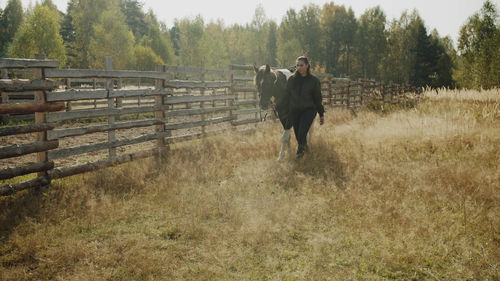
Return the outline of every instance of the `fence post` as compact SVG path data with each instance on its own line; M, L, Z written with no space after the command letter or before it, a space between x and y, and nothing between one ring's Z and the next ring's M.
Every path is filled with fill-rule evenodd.
M4 92L0 91L1 95L1 103L8 103L9 99L8 94ZM8 70L6 69L0 69L0 78L3 79L8 79ZM9 115L7 114L3 114L5 115L0 115L0 123L8 123L9 121Z
M364 89L364 84L365 82L360 78L358 79L359 85L359 106L361 107L363 105Z
M328 76L326 82L327 87L328 99L328 105L332 106L332 97L333 93L332 89L332 85L331 81L332 81Z
M120 108L123 106L123 98L119 97L117 98L116 99L116 105L119 109ZM121 89L122 87L122 78L119 78L117 81L117 89Z
M159 111L155 111L155 119L163 121L161 125L156 125L155 130L158 133L165 133L165 125L167 121L165 117L165 102L164 87L165 83L164 83L167 78L165 79L155 79L155 91L159 92L159 94L155 96L155 106L160 107ZM165 136L169 137L168 133L157 140L157 146L160 156L164 154L164 153L170 149L165 140ZM156 71L166 73L166 65L157 65L155 68Z
M203 85L205 81L205 62L206 61L202 60L201 65L201 70L200 81L201 81ZM206 131L206 127L204 121L205 123L206 118L206 114L204 113L201 114L201 119L202 123L201 130L202 135L205 135ZM203 87L201 88L200 89L200 95L203 96L205 95L205 88ZM200 108L203 109L206 102L202 101L200 103Z
M35 91L34 96L34 102L37 104L46 104L46 93L43 91ZM39 124L46 123L46 112L35 112L35 124ZM48 154L47 150L42 152L37 152L37 161L41 163L41 162L46 163L48 162ZM36 68L34 72L34 79L45 79L45 73L44 68ZM45 130L37 133L37 141L41 141L45 142L48 140L47 135L47 131ZM42 53L35 56L35 59L43 60L46 59L46 55ZM38 177L44 176L48 176L47 171L42 171L37 173Z
M350 98L351 100L350 91L350 81L349 79L346 83L347 90L347 94L346 107L348 110L350 107Z
M231 117L231 121L232 129L235 130L236 128L233 121L237 119L237 116L235 116L233 108L237 102L238 97L235 93L234 91L235 83L234 78L234 74L232 70L232 66L230 64L229 66L229 76L230 86L228 90L229 94L234 96L233 97L233 98L229 100L229 117Z
M109 131L108 132L108 143L111 143L116 141L116 139L115 130L111 130ZM107 77L106 82L106 90L109 92L113 91L113 79ZM106 62L106 71L112 71L112 59L109 55L105 58ZM108 149L109 157L109 159L113 159L116 158L116 148L112 147ZM115 106L115 99L113 98L108 98L108 108L112 110ZM108 124L112 126L115 122L115 115L108 115Z

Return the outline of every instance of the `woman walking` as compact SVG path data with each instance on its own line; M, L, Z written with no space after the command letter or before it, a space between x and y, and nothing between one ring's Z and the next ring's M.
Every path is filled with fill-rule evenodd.
M320 125L324 125L324 108L322 104L321 85L319 79L310 73L310 64L306 56L299 56L296 61L296 69L287 82L286 91L287 98L282 100L288 101L290 110L290 118L298 144L297 155L296 153L297 158L301 158L307 150L307 141L306 137L312 123L317 113L319 113L320 119Z

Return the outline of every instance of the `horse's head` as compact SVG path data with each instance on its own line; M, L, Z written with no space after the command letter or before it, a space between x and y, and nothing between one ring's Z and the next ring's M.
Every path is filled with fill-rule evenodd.
M260 99L260 107L263 109L268 109L270 102L271 98L274 94L275 88L275 84L277 77L273 70L272 72L270 65L265 65L258 68L254 66L254 69L256 73L254 80L256 87L257 87Z

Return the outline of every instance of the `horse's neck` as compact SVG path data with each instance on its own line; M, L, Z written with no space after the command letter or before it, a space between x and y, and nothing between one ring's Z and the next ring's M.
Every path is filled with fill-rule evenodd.
M274 92L274 97L279 100L284 95L286 87L286 80L291 76L291 72L289 70L285 69L278 69L280 70L276 70L275 75L276 73L276 80L275 84L276 86ZM277 81L281 78L281 82ZM282 80L285 79L285 81Z
M280 69L279 71L285 75L286 76L286 80L288 80L290 77L292 73L287 69Z

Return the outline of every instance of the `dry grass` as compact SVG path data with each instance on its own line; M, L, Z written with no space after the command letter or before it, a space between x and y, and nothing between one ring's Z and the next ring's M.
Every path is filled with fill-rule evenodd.
M2 237L0 252L0 279L5 280L386 280L500 280L500 93L496 92L442 92L426 92L426 99L414 108L382 114L371 111L361 111L356 118L346 111L328 111L326 117L327 125L316 129L311 153L299 161L290 158L279 164L275 159L278 153L279 124L269 122L258 127L258 133L248 136L221 136L174 149L161 164L152 159L55 182L47 193L28 192L0 201L0 221Z

